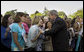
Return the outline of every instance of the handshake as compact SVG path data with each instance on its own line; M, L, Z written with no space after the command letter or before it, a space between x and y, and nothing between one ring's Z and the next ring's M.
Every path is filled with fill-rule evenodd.
M42 29L38 29L40 30L40 34L44 33L44 32L49 30L50 29L46 29L43 31Z

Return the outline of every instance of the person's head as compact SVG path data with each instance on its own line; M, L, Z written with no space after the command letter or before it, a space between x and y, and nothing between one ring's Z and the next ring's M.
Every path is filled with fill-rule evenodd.
M24 15L25 16L26 15L22 12L17 12L15 17L14 20L15 23L23 22L25 19Z
M11 22L10 17L12 15L5 15L2 20L2 24L5 28L6 27L9 25L7 24Z
M45 29L53 27L52 26L52 24L49 20L45 25Z
M80 17L78 16L76 16L76 21L79 22L80 21Z
M83 22L83 18L80 18L80 28L82 28Z
M80 19L79 17L77 21L81 23L82 21L83 23L83 20L80 16Z
M79 26L81 29L83 20L80 16L77 20L76 18L76 22L80 23L79 24Z
M65 20L67 27L68 28L72 27L71 26L71 21L72 20L69 19Z
M64 15L63 20L67 20L67 15Z
M30 14L24 14L24 17L27 18L25 19L30 18L29 15Z
M43 18L40 18L38 25L41 27L43 27L44 22Z
M48 18L46 15L44 18L44 21L45 23L50 20Z
M10 24L14 22L13 16L10 16L8 19L8 21Z
M77 16L76 15L76 19L79 19L81 17Z
M36 16L32 19L32 25L38 24L40 19L40 17Z
M26 19L26 23L29 25L31 25L31 23L32 21L30 17Z
M23 12L17 12L16 14L16 18L20 18L21 20L21 22L25 22L26 16Z
M1 13L1 24L2 22L3 17Z
M83 22L83 18L80 18L80 22Z
M24 22L29 25L31 24L31 19L29 15L30 14L25 14L25 21Z
M58 12L56 10L52 10L50 11L49 12L49 18L53 20L58 17Z
M79 31L79 26L77 22L75 22L73 27L75 31Z
M32 25L37 25L38 24L40 26L44 25L43 24L43 20L40 18L42 17L36 16L35 17L32 21Z

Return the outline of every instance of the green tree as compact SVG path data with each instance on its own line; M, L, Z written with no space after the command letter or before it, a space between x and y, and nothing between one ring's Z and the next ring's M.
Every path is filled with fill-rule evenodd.
M58 12L59 17L63 18L63 16L64 18L66 14L64 13L66 12L61 11Z
M35 13L30 15L31 19L32 19L36 16L43 16L43 14L37 11Z
M30 16L32 20L35 16L35 14L32 14Z
M79 9L81 10L77 10L77 12L75 12L72 14L68 16L72 18L72 19L76 17L77 16L81 17L82 19L83 17L83 9Z
M8 11L4 14L6 15L10 14L11 15L14 17L17 11L17 9L9 11Z
M48 13L49 11L45 6L43 14L44 16L48 16Z

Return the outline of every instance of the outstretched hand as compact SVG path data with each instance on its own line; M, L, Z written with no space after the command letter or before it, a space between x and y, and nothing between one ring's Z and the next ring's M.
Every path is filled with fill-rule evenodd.
M44 32L41 28L40 30L40 34L42 34Z

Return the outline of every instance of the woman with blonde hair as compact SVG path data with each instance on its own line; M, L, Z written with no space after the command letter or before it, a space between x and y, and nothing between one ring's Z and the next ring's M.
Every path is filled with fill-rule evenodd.
M28 37L27 41L28 39L27 43L28 49L24 51L36 51L37 39L40 35L42 31L39 30L39 27L42 26L43 23L41 19L39 19L41 18L36 16L33 20L32 22L32 26L30 27L28 35Z

